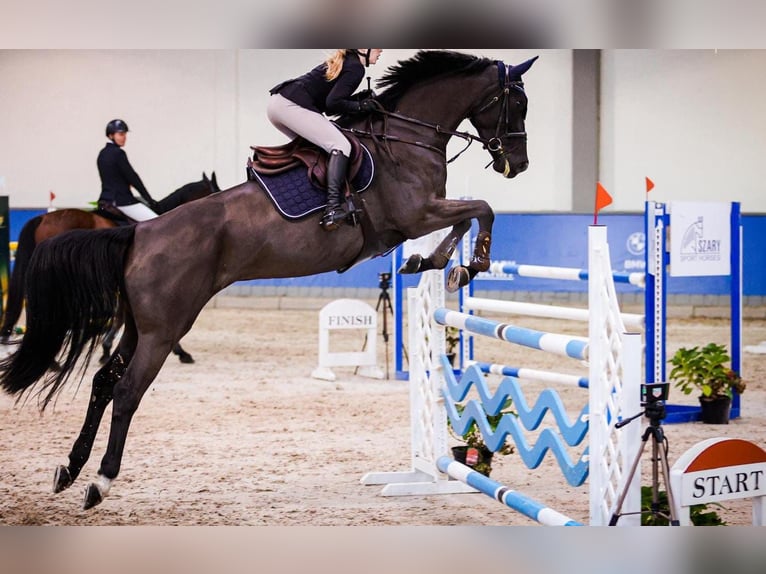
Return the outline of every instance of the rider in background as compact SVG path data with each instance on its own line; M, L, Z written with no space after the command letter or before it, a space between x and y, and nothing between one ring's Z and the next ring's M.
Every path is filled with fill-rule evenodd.
M110 140L100 152L97 159L97 165L102 185L102 189L98 202L99 207L107 211L111 211L115 208L128 217L136 221L143 221L157 217L159 209L158 203L150 196L141 179L132 167L125 152L122 148L126 143L128 128L127 124L121 119L114 119L106 125L106 137ZM131 186L137 190L149 207L138 201L131 192Z
M329 155L327 174L328 194L327 205L320 223L324 229L330 231L338 228L347 215L342 202L342 193L351 149L351 145L344 135L324 114L335 115L350 113L370 112L378 108L379 104L373 99L373 93L369 90L354 94L364 77L365 67L376 63L383 49L338 49L325 61L302 76L280 83L269 91L271 95L267 109L267 116L275 127L292 139L300 136L325 150Z

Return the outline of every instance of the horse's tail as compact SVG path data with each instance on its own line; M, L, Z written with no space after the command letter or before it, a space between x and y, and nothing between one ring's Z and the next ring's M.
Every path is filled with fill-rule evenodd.
M82 376L98 339L114 317L119 296L124 293L124 270L125 258L134 236L134 225L100 230L74 230L48 239L37 247L27 270L27 301L26 332L17 350L0 363L0 386L10 394L21 394L42 378L58 357L61 366L45 379L41 390L48 389L40 409L44 409L70 376L78 360L84 353L86 361L80 370Z
M2 326L0 326L0 338L7 339L12 333L14 327L18 321L23 308L25 294L24 289L25 281L28 265L36 246L35 233L42 220L43 215L38 215L26 222L22 228L18 240L13 270L9 282L6 305Z

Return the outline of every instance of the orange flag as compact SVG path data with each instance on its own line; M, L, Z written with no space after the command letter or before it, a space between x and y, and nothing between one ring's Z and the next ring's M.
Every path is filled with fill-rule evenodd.
M612 198L600 182L597 182L597 186L595 204L594 221L594 225L598 224L597 223L597 216L599 211L612 203Z
M56 197L55 193L53 191L49 191L49 193L50 201L52 202Z
M646 193L649 193L655 186L654 182L649 178L645 176L646 184Z

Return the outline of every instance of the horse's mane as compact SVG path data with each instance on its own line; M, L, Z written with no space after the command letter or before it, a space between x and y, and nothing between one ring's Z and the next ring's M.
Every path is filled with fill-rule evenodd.
M392 110L404 94L414 85L439 76L452 75L469 75L481 72L489 65L493 63L493 60L451 51L419 51L415 56L390 67L376 83L377 87L386 89L377 96L377 100L387 109Z

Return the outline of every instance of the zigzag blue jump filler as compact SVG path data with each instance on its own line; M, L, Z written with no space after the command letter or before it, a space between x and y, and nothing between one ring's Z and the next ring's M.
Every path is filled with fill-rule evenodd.
M528 407L517 378L505 377L496 392L492 394L479 368L474 365L468 367L459 382L452 371L447 358L443 356L444 375L446 380L445 405L448 419L456 434L463 435L473 422L477 423L487 448L494 452L501 448L507 436L511 436L525 465L531 469L538 468L548 450L553 453L566 480L571 486L581 486L586 480L589 470L587 446L577 463L572 461L561 438L570 446L576 446L582 443L588 431L587 404L583 409L577 421L571 422L557 393L548 388L542 392L532 408ZM554 415L560 434L548 428L542 430L536 443L530 446L521 430L536 430L549 410ZM510 396L518 414L504 414L493 432L487 417L496 415ZM477 391L481 399L467 401L461 417L454 404L464 399L472 385Z

